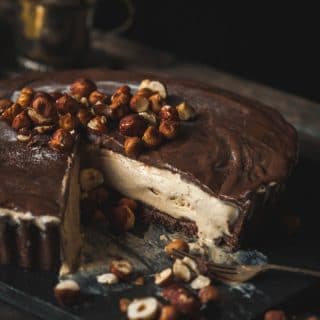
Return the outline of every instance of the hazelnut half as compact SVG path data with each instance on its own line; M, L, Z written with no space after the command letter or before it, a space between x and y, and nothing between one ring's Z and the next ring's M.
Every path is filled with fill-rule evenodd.
M30 87L25 87L21 90L16 102L20 104L23 108L26 108L30 106L32 102L34 95L34 90Z
M127 316L129 320L152 320L156 319L158 313L159 305L158 301L154 298L152 297L149 297L145 298L132 300L134 301L129 304L127 311Z
M52 97L46 94L45 95L41 93L35 97L32 103L32 109L38 114L47 119L49 118L53 118L54 117L56 113L56 109L54 101Z
M141 137L144 133L147 127L146 120L145 122L144 118L136 114L131 114L127 116L126 116L120 120L119 126L119 130L122 135L127 136L133 137L136 136Z
M190 285L192 289L198 290L203 288L209 286L211 282L210 278L207 277L202 275L198 275L191 283Z
M111 272L116 275L119 279L125 279L129 277L133 272L133 267L131 263L129 261L125 260L113 260L110 264L110 272Z
M134 112L138 113L147 111L149 108L149 100L145 97L140 95L136 95L132 97L130 101L130 109Z
M138 137L126 137L124 144L124 149L126 154L130 156L137 157L141 152L143 148L143 144L141 139Z
M162 97L158 94L155 94L151 96L150 95L149 100L151 108L151 110L155 113L159 113L161 109L164 104L164 101Z
M162 98L165 99L166 99L168 94L167 91L165 84L159 81L154 81L147 79L146 79L142 81L139 87L139 90L146 88L156 93L159 93Z
M157 118L155 114L156 113L150 112L140 112L139 115L143 117L146 121L149 124L155 126L157 126L158 122Z
M155 276L155 284L159 286L164 286L170 283L173 279L173 273L171 268L167 268L159 273L156 273Z
M190 270L187 265L184 264L181 259L176 259L176 260L173 265L173 273L176 278L185 282L189 282L191 279L192 275Z
M150 148L155 148L161 144L162 140L162 138L157 128L153 126L149 126L144 133L142 137L142 139L146 146Z

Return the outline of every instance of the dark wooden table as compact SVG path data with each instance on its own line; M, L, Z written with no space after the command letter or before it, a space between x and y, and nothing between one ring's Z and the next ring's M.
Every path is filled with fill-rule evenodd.
M222 72L204 65L200 65L195 63L182 62L171 54L154 50L128 40L99 32L94 32L93 37L93 52L86 66L100 66L132 70L143 72L159 74L177 78L201 82L212 86L216 86L233 91L241 95L249 97L264 103L277 109L292 123L302 132L302 141L307 137L320 136L320 119L314 116L320 112L320 106L319 104L297 96L279 91L275 89ZM317 311L316 302L310 297L314 297L318 289L316 287L313 292L306 293L305 297L309 295L309 303L305 302L301 303L301 296L287 303L285 307L297 313L305 312L309 310ZM12 319L16 320L21 319L38 319L18 310L0 301L0 319ZM14 70L6 70L8 75L14 76L22 71L18 69ZM306 152L320 154L320 149L314 148ZM301 119L309 123L308 128L302 124Z

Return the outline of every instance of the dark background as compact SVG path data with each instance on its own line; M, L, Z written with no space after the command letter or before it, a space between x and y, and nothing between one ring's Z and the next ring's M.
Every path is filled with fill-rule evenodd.
M212 66L243 77L268 84L278 88L320 101L319 79L320 54L318 47L320 27L319 10L299 1L296 5L292 2L286 5L258 1L249 5L242 1L202 1L168 0L164 1L134 0L135 16L133 25L125 34L125 36L149 45L155 48L174 53L184 60L206 63ZM106 30L115 25L124 18L125 12L123 2L100 0L97 5L98 9L95 18L95 26Z
M121 36L144 44L153 48L168 52L178 57L180 62L184 61L202 63L242 77L267 84L320 102L319 79L320 60L319 39L320 25L319 12L317 8L300 2L287 4L257 1L249 4L243 1L165 0L160 1L144 0L97 0L94 22L94 27L107 31L117 26L127 19L126 4L132 2L135 11L132 25ZM13 16L2 9L17 5L18 0L0 0L0 75L4 76L2 65L7 66L12 60L9 49L12 45L12 39L6 37L12 34L4 25L5 20L9 21L14 24Z

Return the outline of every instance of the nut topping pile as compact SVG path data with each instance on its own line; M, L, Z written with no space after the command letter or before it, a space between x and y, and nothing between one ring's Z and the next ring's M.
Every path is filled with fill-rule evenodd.
M98 90L96 84L89 79L81 78L72 83L68 92L48 92L36 91L28 86L21 90L15 103L7 99L0 99L0 119L11 125L13 129L17 131L17 137L19 141L32 144L35 136L43 135L48 138L47 143L51 149L61 152L70 150L73 146L77 135L83 133L101 135L117 130L124 136L124 150L127 155L135 157L145 150L157 148L167 140L172 140L177 136L181 121L186 121L195 118L195 111L189 104L183 102L177 106L170 106L167 102L168 93L165 84L159 81L143 80L136 92L132 93L131 88L126 85L121 86L110 96Z

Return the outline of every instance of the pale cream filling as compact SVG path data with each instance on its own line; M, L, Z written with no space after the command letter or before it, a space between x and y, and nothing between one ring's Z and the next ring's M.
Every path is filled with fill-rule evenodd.
M238 209L231 204L221 200L207 193L197 186L182 179L181 175L165 169L161 169L147 165L119 154L112 151L103 149L97 159L105 175L106 181L110 186L128 197L141 201L177 219L186 218L195 222L198 228L198 234L199 238L208 242L226 235L230 234L229 228L236 220L238 216Z

